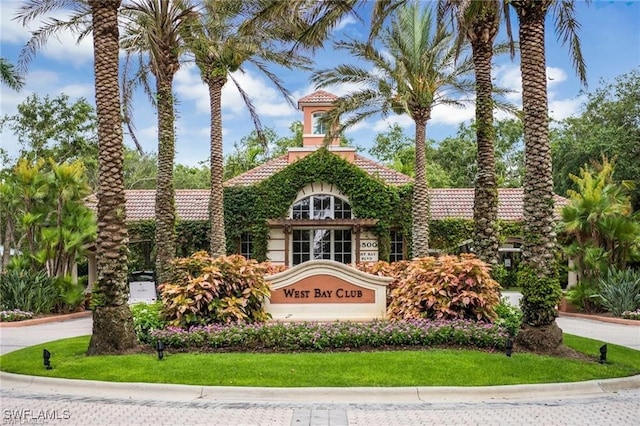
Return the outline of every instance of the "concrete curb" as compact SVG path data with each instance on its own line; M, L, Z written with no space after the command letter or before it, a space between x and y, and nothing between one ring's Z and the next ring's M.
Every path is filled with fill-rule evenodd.
M61 322L72 319L88 317L92 316L92 311L88 310L87 311L79 312L68 314L37 318L28 320L7 322L0 322L0 328L6 328L23 327L44 324L56 322Z
M29 376L0 372L0 381L4 391L24 392L51 395L113 399L168 401L178 402L182 401L262 403L372 404L423 403L458 403L469 402L500 403L519 400L542 400L592 397L632 389L640 389L640 375L622 378L569 383L470 387L441 387L351 388L262 388L179 385L171 384L125 383L90 381Z
M568 317L584 319L623 325L637 326L640 327L640 320L633 320L629 319L617 318L586 314L565 312L560 312L560 317Z

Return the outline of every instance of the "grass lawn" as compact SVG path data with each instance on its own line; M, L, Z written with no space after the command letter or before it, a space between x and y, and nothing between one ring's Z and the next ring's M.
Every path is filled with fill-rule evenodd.
M143 354L87 357L85 353L88 347L89 335L46 343L0 356L0 369L5 372L52 377L107 381L166 383L218 386L294 387L403 386L473 386L582 381L587 380L627 376L640 373L640 352L631 349L609 344L608 361L602 364L516 352L511 359L502 354L468 350L444 349L401 351L269 354L261 353L166 353L164 360L158 361L156 354ZM576 350L596 356L601 342L565 334L565 343ZM51 352L52 370L44 370L42 358L43 347Z

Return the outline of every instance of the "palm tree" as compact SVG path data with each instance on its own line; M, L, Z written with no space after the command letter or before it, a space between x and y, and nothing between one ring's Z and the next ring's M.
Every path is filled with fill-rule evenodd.
M123 179L123 134L121 125L118 71L119 67L119 44L118 11L120 0L89 0L93 21L93 33L96 111L98 119L99 157L98 222L97 251L98 282L94 297L98 300L102 299L103 305L94 309L93 316L93 332L87 354L101 354L125 351L137 345L137 338L133 326L133 319L128 304L127 265L127 248L128 236L126 224L125 201Z
M525 237L523 252L523 260L531 268L548 277L553 276L555 237L555 225L553 215L553 184L551 170L551 153L549 141L547 85L545 45L545 21L548 10L553 9L556 20L556 30L560 32L564 42L569 39L575 66L581 81L586 82L586 71L576 30L580 27L575 19L574 2L567 0L535 0L514 0L509 3L515 10L518 16L522 74L525 153L526 170L524 188Z
M557 314L555 307L560 297L559 283L555 278L555 258L556 239L554 213L553 183L549 137L545 39L545 22L548 11L552 10L555 17L555 29L563 43L569 41L574 65L582 82L586 82L586 71L577 33L579 25L575 18L574 0L513 0L508 3L515 9L519 22L519 39L520 43L525 154L525 169L523 205L525 224L522 252L523 263L538 280L528 288L524 282L522 304L524 327L518 335L518 343L525 347L539 346L542 338L546 347L560 346L563 334L554 321Z
M389 29L384 31L380 39L381 50L377 50L374 44L352 41L335 43L337 48L346 51L352 56L369 62L375 69L369 70L353 65L340 65L333 69L320 70L313 74L312 81L319 87L351 82L360 84L363 88L337 99L333 109L327 115L330 127L341 131L368 117L377 114L387 115L391 112L408 114L415 123L415 144L416 148L415 173L412 214L413 218L412 240L413 256L423 257L428 255L429 224L429 195L426 171L426 126L434 106L439 104L460 106L466 103L464 99L456 99L454 95L472 93L473 81L465 77L472 69L472 62L468 59L456 63L456 48L453 37L440 26L434 29L431 8L422 9L417 1L396 10ZM346 114L353 114L338 126L339 118Z
M155 78L155 94L154 102L157 106L158 114L158 167L155 208L155 217L156 275L160 284L167 280L170 261L174 259L176 234L175 192L173 182L173 174L175 154L175 145L173 79L179 68L183 42L182 38L194 15L192 7L184 1L156 0L138 0L124 7L123 14L125 18L125 33L122 39L122 45L130 54L137 53L140 59L140 71L137 76L144 82L147 70L151 72ZM143 62L148 57L148 63Z
M498 264L498 231L496 227L498 202L494 146L495 140L495 132L493 124L493 111L495 104L492 97L494 90L491 77L491 64L494 53L494 45L502 15L502 8L499 0L444 0L440 5L442 15L453 15L457 24L460 42L465 38L471 45L475 76L476 92L476 128L477 150L477 173L475 182L473 247L479 258L490 264Z
M211 113L210 142L211 189L210 200L211 235L210 242L210 252L212 256L221 256L226 254L226 243L224 225L223 184L223 170L224 166L222 132L222 89L229 79L234 83L246 105L259 135L262 135L262 127L258 116L249 96L242 88L233 73L242 69L243 65L250 64L266 76L291 104L291 97L280 78L267 68L267 62L289 68L305 66L310 62L290 49L280 49L275 46L278 41L287 41L295 33L290 26L292 21L287 14L287 22L281 18L275 21L265 21L255 20L249 23L249 17L254 17L263 1L207 0L203 5L198 25L194 29L189 47L200 70L202 79L208 87Z
M4 58L0 58L0 78L3 83L13 90L18 91L23 87L24 81L23 77L18 73L13 64L11 64L8 60Z

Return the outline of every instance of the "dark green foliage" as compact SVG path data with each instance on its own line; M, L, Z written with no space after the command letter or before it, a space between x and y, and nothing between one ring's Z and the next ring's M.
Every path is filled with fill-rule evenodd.
M559 283L557 279L541 276L533 270L529 268L523 268L518 272L517 279L518 285L521 289L523 297L520 303L523 314L523 324L527 324L535 327L548 325L554 322L558 314L556 307L560 300L562 292Z
M378 219L378 223L373 230L381 239L380 259L387 259L390 250L388 236L391 224L400 225L406 236L410 234L411 214L410 205L411 189L389 187L379 180L372 177L354 165L323 148L296 162L257 185L246 187L225 188L225 227L227 235L227 252L237 252L237 242L243 232L252 232L254 244L254 257L260 261L266 259L268 228L266 220L287 217L288 210L295 200L298 191L308 184L318 182L333 184L349 199L356 217Z
M622 270L618 270L614 268L610 268L605 276L600 278L598 287L598 294L601 305L615 316L620 317L626 311L633 311L640 308L640 272L629 268Z
M516 336L522 324L522 319L523 315L521 309L508 303L505 299L502 299L500 303L495 307L495 311L498 317L494 323L503 327L509 332L510 336Z
M159 301L152 303L136 303L131 306L131 311L133 316L134 328L140 342L147 343L151 343L152 339L150 333L155 330L163 329L166 324L163 314L163 304Z
M34 274L24 270L10 270L5 273L0 275L0 310L10 310L19 309L23 311L27 311L37 314L51 313L58 299L58 291L53 278L48 277L45 272L41 272Z
M598 286L591 280L582 280L574 286L567 290L565 297L572 304L576 306L579 311L587 313L594 313L599 312L602 308L600 304L600 299L598 296Z

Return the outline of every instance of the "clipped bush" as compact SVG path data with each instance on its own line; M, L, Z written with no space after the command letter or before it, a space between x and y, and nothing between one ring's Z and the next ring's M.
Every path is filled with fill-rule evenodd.
M621 270L614 268L610 268L605 276L601 276L599 280L598 296L603 307L616 317L620 317L624 311L633 311L640 308L640 273L629 268Z
M500 301L500 285L490 277L488 265L471 254L464 254L459 256L442 256L438 258L429 257L413 260L407 264L398 281L397 286L391 293L391 302L388 307L387 313L390 319L399 320L406 320L422 318L435 319L469 319L479 321L493 321L496 317L495 308Z
M131 305L131 309L134 325L134 329L140 342L149 343L152 341L151 334L152 331L159 330L165 327L166 323L163 313L163 307L162 302L158 301L151 303L146 303L142 302Z
M264 278L268 266L258 264L255 260L248 260L239 255L235 255L212 258L205 252L198 252L189 257L177 259L172 262L169 281L159 287L165 313L171 325L180 326L202 325L214 323L249 322L261 322L270 318L263 308L263 300L270 295L270 289Z
M517 280L523 296L520 302L520 306L523 313L523 323L536 327L548 325L553 323L558 315L557 306L562 295L561 288L558 279L541 276L533 270L529 268L524 267L518 271Z
M217 324L187 328L169 327L151 333L154 342L161 339L167 347L180 349L232 351L251 351L260 350L283 351L313 351L385 348L427 347L451 345L480 348L503 349L508 334L503 327L493 324L464 320L440 321L421 320L403 321L383 321L380 320L362 323L345 322L319 323L283 323L277 322L261 324Z

